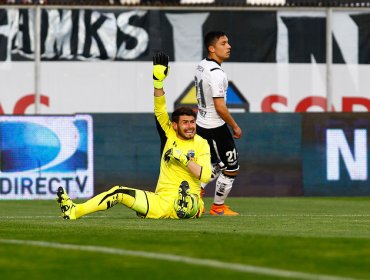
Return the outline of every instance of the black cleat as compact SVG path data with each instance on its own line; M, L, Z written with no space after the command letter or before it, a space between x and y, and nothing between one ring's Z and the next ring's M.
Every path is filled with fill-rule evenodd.
M191 201L192 199L190 195L190 189L189 185L187 181L183 181L180 185L179 190L178 197L175 204L175 208L177 216L181 219L186 218L187 214L191 211L189 209L192 205Z

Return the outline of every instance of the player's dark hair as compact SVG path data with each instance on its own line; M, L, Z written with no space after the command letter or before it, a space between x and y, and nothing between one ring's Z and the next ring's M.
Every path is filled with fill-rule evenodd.
M192 117L196 118L196 113L192 108L188 107L177 107L172 114L172 122L174 122L178 123L179 121L180 116L186 115L187 116L194 116Z
M227 36L226 35L223 31L214 30L216 31L211 31L207 33L204 37L204 45L206 49L207 53L208 51L208 47L215 44L218 39L223 36Z

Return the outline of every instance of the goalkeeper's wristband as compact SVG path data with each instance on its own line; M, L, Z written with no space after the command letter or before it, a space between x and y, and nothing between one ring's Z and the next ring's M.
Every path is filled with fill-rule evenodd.
M154 88L158 89L162 89L163 87L163 81L155 80L153 80L153 82Z

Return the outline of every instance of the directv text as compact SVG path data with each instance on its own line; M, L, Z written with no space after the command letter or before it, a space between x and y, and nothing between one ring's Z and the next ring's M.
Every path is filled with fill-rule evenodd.
M79 191L77 192L83 193L85 189L86 185L88 181L88 176L78 176L74 177L40 177L36 178L28 177L17 177L13 178L5 177L0 177L0 198L7 198L7 196L26 195L38 195L43 196L52 194L52 195L56 194L58 187L61 186L66 189L67 192L69 192L73 189Z

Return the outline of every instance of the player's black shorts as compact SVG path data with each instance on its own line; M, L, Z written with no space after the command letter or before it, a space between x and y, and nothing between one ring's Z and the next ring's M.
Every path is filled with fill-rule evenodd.
M210 146L211 156L211 163L220 163L222 168L222 163L225 167L224 171L225 170L231 172L239 170L238 155L234 140L230 131L226 123L220 127L209 129L203 128L197 125L197 134L207 140Z

